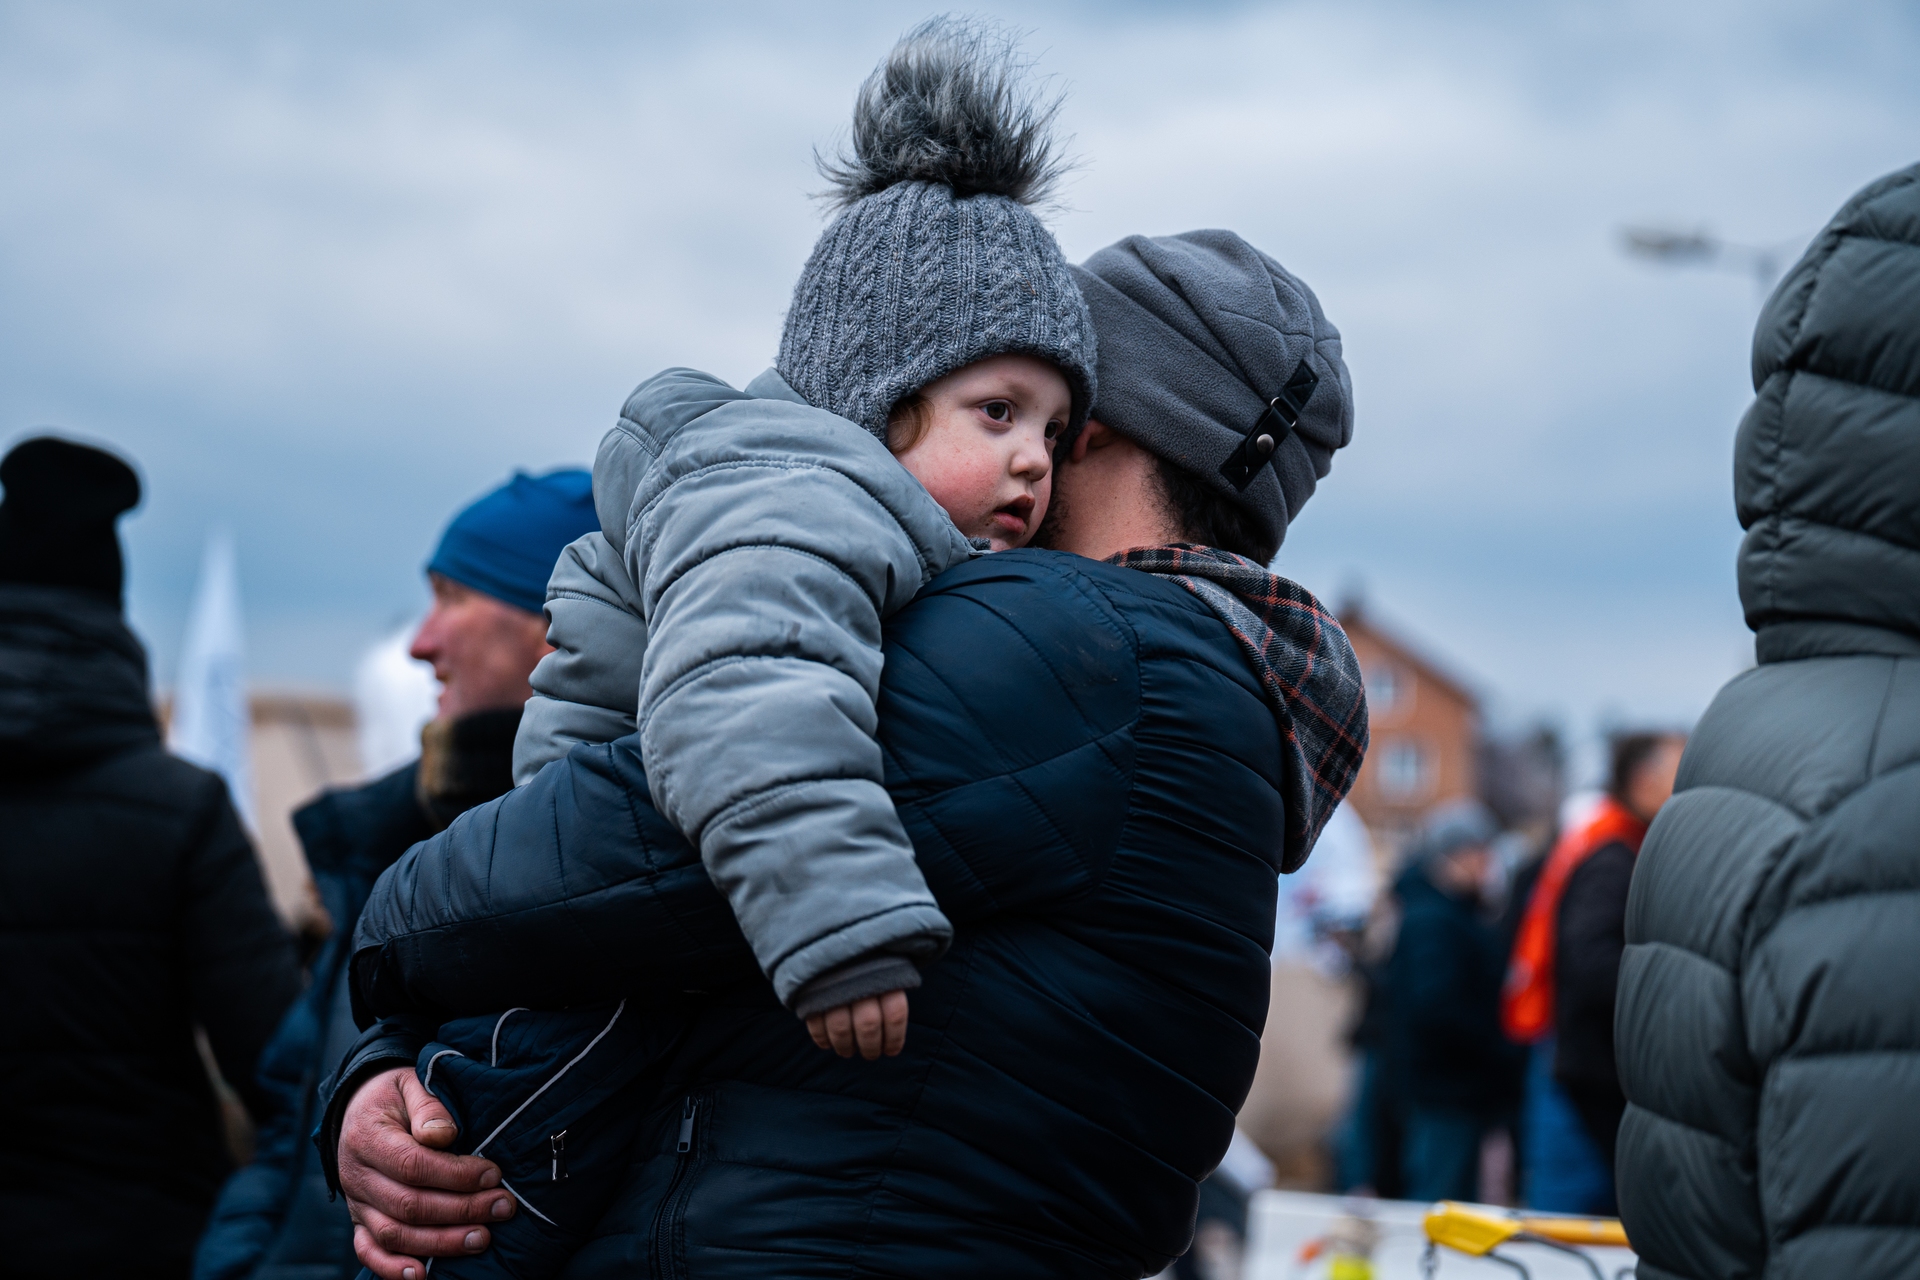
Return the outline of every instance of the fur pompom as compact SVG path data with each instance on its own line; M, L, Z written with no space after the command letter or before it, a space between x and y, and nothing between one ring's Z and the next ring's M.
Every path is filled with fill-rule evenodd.
M817 163L833 187L826 195L841 208L904 181L946 184L960 197L993 193L1029 206L1046 201L1071 164L1056 152L1051 134L1060 99L1043 100L1025 81L1026 63L1018 57L1013 39L997 27L939 16L908 32L861 86L855 103L850 152Z

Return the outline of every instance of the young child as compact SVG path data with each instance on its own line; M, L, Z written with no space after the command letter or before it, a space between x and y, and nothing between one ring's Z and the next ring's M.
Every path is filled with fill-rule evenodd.
M1095 389L1091 320L1055 243L1028 207L1060 173L1048 136L1052 114L1021 91L1008 44L981 29L935 20L908 35L865 83L856 103L852 157L825 167L842 207L808 259L787 316L776 366L739 391L693 370L668 369L637 388L594 462L594 494L602 529L567 549L548 588L553 652L537 669L515 752L520 781L579 742L604 742L637 730L655 806L698 847L776 994L825 1048L870 1059L900 1051L907 1030L907 993L952 937L886 792L875 734L882 622L939 573L975 554L1026 544L1046 511L1053 445L1083 423ZM441 1275L551 1275L599 1216L643 1105L635 1096L679 1029L679 1007L662 997L645 1007L510 1012L449 1022L417 1060L421 1079L453 1112L463 1149L493 1158L522 1208L483 1256L440 1262Z

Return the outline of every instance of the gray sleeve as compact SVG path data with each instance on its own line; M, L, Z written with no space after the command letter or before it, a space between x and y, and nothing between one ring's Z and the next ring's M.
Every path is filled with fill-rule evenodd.
M791 1007L801 987L828 971L879 952L930 960L945 952L952 930L927 888L884 784L875 708L882 665L881 619L908 601L933 574L967 557L968 547L936 505L874 438L840 419L801 405L750 399L721 406L668 437L622 443L617 430L601 452L638 449L652 458L626 524L626 564L641 594L650 635L642 676L638 722L650 789L663 814L694 841L781 1000Z
M639 598L623 563L601 532L579 538L562 552L549 583L545 608L549 623L547 638L555 650L542 659L530 677L534 694L525 707L514 745L513 778L521 786L549 762L563 757L576 744L610 742L633 732L647 635Z

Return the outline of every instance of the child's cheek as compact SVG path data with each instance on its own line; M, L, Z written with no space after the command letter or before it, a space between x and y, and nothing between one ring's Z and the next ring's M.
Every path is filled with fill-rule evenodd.
M951 465L942 469L928 486L930 494L964 532L976 533L979 525L991 515L993 490L991 484L982 484L980 470L969 466Z

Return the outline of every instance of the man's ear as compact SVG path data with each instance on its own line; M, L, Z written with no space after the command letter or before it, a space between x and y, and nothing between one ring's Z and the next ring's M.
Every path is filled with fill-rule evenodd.
M1113 429L1096 419L1089 418L1074 440L1068 457L1074 462L1083 462L1090 450L1103 448L1121 438Z

